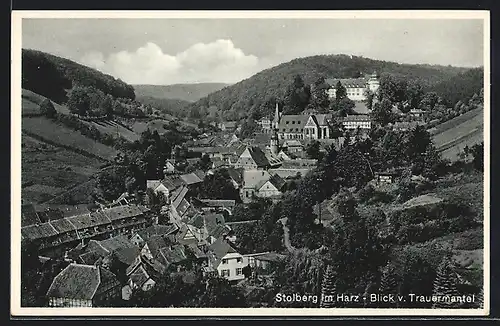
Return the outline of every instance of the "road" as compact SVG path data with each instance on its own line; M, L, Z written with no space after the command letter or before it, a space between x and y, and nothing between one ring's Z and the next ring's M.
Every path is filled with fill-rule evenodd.
M287 250L292 253L292 252L296 251L296 248L291 245L289 233L289 229L286 223L287 222L287 218L283 218L279 220L281 223L283 227L284 244Z

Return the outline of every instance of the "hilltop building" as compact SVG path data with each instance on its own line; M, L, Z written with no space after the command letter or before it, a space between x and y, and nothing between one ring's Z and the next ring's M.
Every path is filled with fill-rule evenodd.
M338 81L346 88L347 96L350 99L358 102L366 100L366 92L367 90L373 93L377 92L380 86L379 76L375 71L373 74L358 78L354 78L340 79L336 78L326 79L326 83L331 87L326 91L330 99L334 99L336 96L336 86Z

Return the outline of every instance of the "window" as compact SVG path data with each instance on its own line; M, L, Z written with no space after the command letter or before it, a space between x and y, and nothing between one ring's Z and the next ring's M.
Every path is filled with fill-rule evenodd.
M292 121L292 124L295 124L295 121Z
M236 261L237 259L237 263L241 263L242 262L242 258L237 258Z
M229 277L230 275L230 270L226 269L228 270L221 270L221 276L224 277Z
M289 124L289 121L286 121L286 124Z
M236 274L237 276L242 275L242 268L236 268Z
M223 259L222 262L222 264L227 264L228 262L228 260L227 259Z

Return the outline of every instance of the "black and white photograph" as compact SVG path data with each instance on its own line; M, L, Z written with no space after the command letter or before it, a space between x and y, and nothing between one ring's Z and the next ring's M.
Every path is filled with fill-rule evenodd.
M12 142L11 249L11 314L16 315L305 315L487 315L489 311L489 190L490 100L489 11L302 11L181 11L149 12L13 11L11 136Z

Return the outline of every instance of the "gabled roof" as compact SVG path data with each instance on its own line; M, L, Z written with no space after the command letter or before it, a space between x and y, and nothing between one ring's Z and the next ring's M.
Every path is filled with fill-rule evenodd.
M159 224L155 224L137 232L142 239L146 240L150 237L154 235L167 235L174 232L178 230L178 228L175 224L163 225Z
M309 117L308 115L283 115L280 120L278 127L278 132L302 132L302 130L307 122Z
M259 183L263 181L267 181L270 177L270 176L269 172L262 170L245 170L243 175L244 179L244 180L243 184L244 188L255 188Z
M48 223L44 223L36 225L37 224L24 227L22 227L21 232L23 238L28 238L26 239L34 240L42 238L46 238L57 235L58 234L54 227L49 223L47 222Z
M152 236L146 241L148 248L151 253L153 257L157 257L160 249L166 247L167 243L166 245L165 239L161 236Z
M134 269L132 273L129 276L129 277L133 283L139 287L142 287L150 278L149 274L146 271L142 265L139 265L138 267Z
M126 235L120 235L115 237L114 237L100 241L99 241L101 246L105 248L109 251L115 251L119 249L126 248L136 248L136 247L133 243L129 241Z
M215 258L220 259L221 259L229 253L237 253L236 249L231 246L227 241L221 238L221 239L216 240L214 243L209 246L209 250L214 254Z
M186 185L190 185L199 183L203 182L204 175L203 172L197 171L197 173L194 172L192 173L181 175L180 177L182 180Z
M241 184L243 180L243 169L241 168L238 169L231 167L227 169L227 171L231 179L235 181L236 183Z
M279 175L275 174L273 176L272 174L269 180L269 181L272 185L276 187L276 189L281 190L284 185L286 184L285 180L282 179Z
M207 215L203 215L204 220L204 224L206 228L209 235L213 235L212 234L220 224L221 225L223 226L225 224L225 220L223 215L221 214L205 214Z
M270 164L264 152L258 147L248 147L248 150L250 155L258 167L265 167L270 165Z
M178 210L183 200L185 200L186 193L190 190L186 187L182 187L175 195L175 197L173 196L172 206L176 209Z
M55 277L47 293L47 297L66 298L71 299L92 300L100 285L101 279L99 268L95 266L76 264L70 264Z

